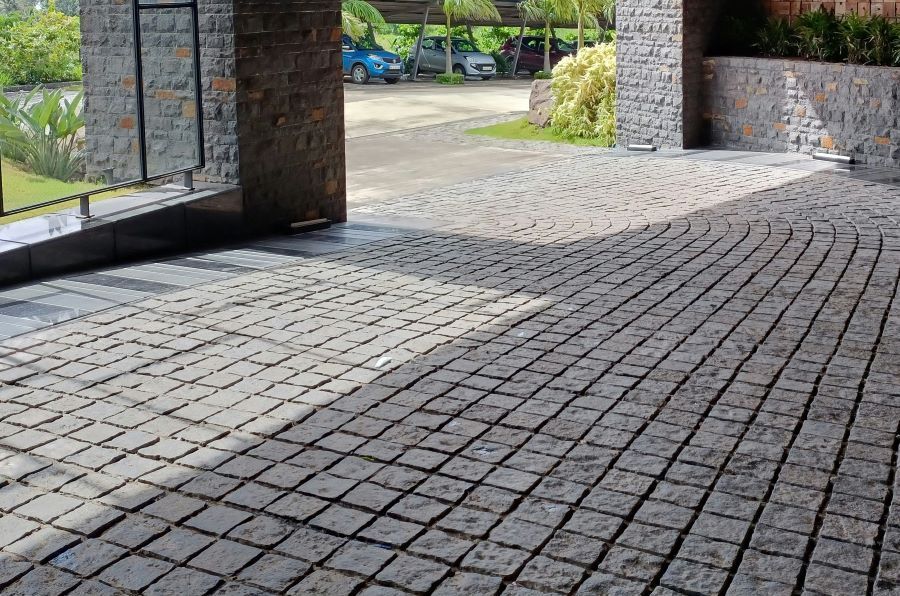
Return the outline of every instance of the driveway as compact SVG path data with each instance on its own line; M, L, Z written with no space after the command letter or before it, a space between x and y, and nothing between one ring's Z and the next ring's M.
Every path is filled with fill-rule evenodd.
M79 276L65 284L80 295L128 287L135 302L0 341L0 590L5 594L296 594L359 595L708 594L896 594L900 588L900 493L896 492L900 401L900 189L798 166L792 156L767 156L778 168L718 154L719 162L644 155L582 154L355 208L350 223L307 235L262 239L247 246ZM24 287L5 307L12 319L36 291Z
M461 86L446 86L428 82L387 84L345 85L348 198L351 206L397 196L439 188L459 182L538 165L555 158L552 147L528 150L472 145L462 146L439 136L424 140L418 134L412 139L408 133L455 123L460 130L496 119L511 119L527 111L530 92L530 80L469 82Z

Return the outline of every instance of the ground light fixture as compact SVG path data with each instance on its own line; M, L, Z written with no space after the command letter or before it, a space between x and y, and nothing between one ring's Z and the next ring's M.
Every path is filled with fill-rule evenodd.
M856 163L855 158L851 155L843 155L824 153L819 152L812 155L813 159L816 160L824 161L846 165L852 165Z
M657 147L653 145L649 144L630 144L626 147L628 151L647 152L653 152L657 151Z

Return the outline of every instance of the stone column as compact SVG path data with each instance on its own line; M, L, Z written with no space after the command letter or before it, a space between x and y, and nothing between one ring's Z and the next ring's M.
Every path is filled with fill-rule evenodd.
M703 59L721 0L617 0L617 136L619 145L650 143L661 148L689 148L704 143L704 128L702 114Z
M336 0L234 0L234 78L211 82L214 88L235 93L240 183L244 190L244 206L250 226L260 229L319 218L341 221L346 220L346 192L344 148L344 117L340 5Z

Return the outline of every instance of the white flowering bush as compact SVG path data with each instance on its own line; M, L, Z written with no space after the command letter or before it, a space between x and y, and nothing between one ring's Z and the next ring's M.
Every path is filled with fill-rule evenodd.
M551 117L551 127L561 136L596 139L609 146L615 144L615 112L616 56L615 43L606 43L581 49L576 55L563 59L553 70L552 86L555 102Z

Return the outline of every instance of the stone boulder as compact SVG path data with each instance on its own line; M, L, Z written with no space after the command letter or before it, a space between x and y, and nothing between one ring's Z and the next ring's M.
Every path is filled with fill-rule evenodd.
M552 80L535 80L532 85L529 107L528 121L532 124L543 128L549 125L554 102L553 94L551 84Z

